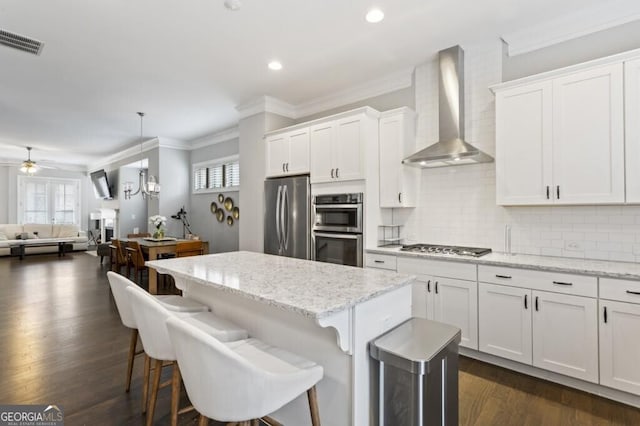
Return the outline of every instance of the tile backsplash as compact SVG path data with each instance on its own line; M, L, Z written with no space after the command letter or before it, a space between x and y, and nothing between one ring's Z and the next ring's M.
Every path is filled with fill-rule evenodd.
M398 223L405 223L404 234L408 242L422 242L490 247L495 251L504 251L505 226L511 226L511 252L518 253L625 261L640 261L640 206L501 207L495 204L495 163L421 170L418 206L414 209L395 209L394 215ZM494 97L487 87L501 81L502 69L502 47L500 43L465 47L465 76L466 140L491 155L495 154L495 112ZM437 58L416 68L415 74L418 149L438 141L438 91Z

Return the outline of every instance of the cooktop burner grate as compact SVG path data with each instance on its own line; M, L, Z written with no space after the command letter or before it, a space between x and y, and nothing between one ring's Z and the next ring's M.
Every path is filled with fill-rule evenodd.
M404 245L401 249L401 251L413 252L431 254L440 254L458 256L480 257L491 252L490 248L465 247L459 246L453 246L429 244L414 244L412 245Z

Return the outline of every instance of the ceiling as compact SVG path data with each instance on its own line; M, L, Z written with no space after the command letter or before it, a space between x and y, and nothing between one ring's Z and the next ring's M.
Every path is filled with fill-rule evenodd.
M145 111L144 135L188 141L237 125L238 115L235 107L265 94L295 105L334 93L421 64L441 48L491 39L605 2L601 0L243 0L240 11L227 11L222 0L118 0L85 2L74 0L0 0L0 28L45 42L40 57L0 46L0 158L26 158L25 146L34 146L32 158L72 164L87 164L136 144L141 130L137 111ZM385 11L385 21L369 25L363 16L372 5ZM268 70L266 64L275 57L285 66L279 73Z

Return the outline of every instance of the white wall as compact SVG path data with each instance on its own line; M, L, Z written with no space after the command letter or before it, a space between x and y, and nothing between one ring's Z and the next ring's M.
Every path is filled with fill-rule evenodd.
M159 150L159 161L158 172L152 173L152 161L149 162L149 172L156 175L161 186L161 190L158 200L149 200L149 215L159 214L167 218L166 234L172 236L182 236L183 227L181 221L169 218L174 215L184 206L186 210L190 208L190 155L189 151L161 147ZM149 232L153 233L154 229L153 225L148 224ZM157 203L158 209L155 213L152 206Z
M418 208L394 211L396 221L406 222L405 236L415 242L421 242L489 247L496 251L504 250L504 225L512 225L512 251L521 253L628 261L640 261L640 206L516 207L500 207L495 204L495 163L422 170ZM487 87L502 80L502 45L498 41L476 46L465 46L466 140L494 156L495 152L495 111L494 98ZM431 61L416 69L416 108L419 113L417 135L420 148L437 141L437 62Z
M239 191L191 194L190 201L190 207L187 217L190 223L191 230L202 239L209 242L209 249L211 253L234 251L238 250L239 244L239 229L243 223L245 208L240 204ZM222 158L238 154L239 146L238 138L211 145L191 151L191 164ZM231 227L225 222L219 223L210 208L212 202L218 203L217 198L219 193L223 193L225 197L231 197L239 208L241 213L240 220L235 222ZM193 187L193 181L189 188Z
M291 125L293 120L271 113L261 113L242 119L239 124L239 146L241 190L239 196L239 203L241 210L241 225L239 229L239 249L258 252L263 252L264 228L264 181L266 176L265 163L265 149L263 137L266 132Z
M8 196L9 198L9 167L5 166L0 166L0 223L8 223L9 209Z

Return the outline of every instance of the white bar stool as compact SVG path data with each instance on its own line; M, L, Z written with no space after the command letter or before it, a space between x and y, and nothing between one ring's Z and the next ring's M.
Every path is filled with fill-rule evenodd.
M207 334L179 318L174 317L167 319L167 327L183 377L187 393L194 406L201 415L199 425L206 425L209 418L224 422L232 422L241 425L250 425L287 404L306 391L310 407L312 426L319 426L320 422L315 385L323 377L323 368L311 361L253 338L229 343L224 343Z
M123 325L131 330L125 391L129 393L135 356L143 353L143 351L137 351L138 331L137 325L133 314L130 297L126 292L126 288L130 286L138 286L127 278L115 272L109 271L107 275L114 299ZM206 312L210 309L205 305L193 300L179 296L167 295L169 296L154 296L168 309L174 311L186 313ZM145 382L143 393L145 398L148 390Z
M209 336L224 341L233 341L247 338L247 331L224 319L217 316L210 312L203 312L192 314L187 314L169 310L153 296L144 290L136 286L129 286L126 290L135 308L133 313L145 351L145 383L149 375L151 358L156 361L151 394L148 405L146 424L150 426L153 422L153 418L156 404L158 389L171 383L172 387L171 408L171 424L176 426L178 414L188 410L178 411L181 378L173 346L169 337L166 325L167 318L178 316L184 321ZM172 379L161 386L160 380L163 361L172 361L173 370Z

